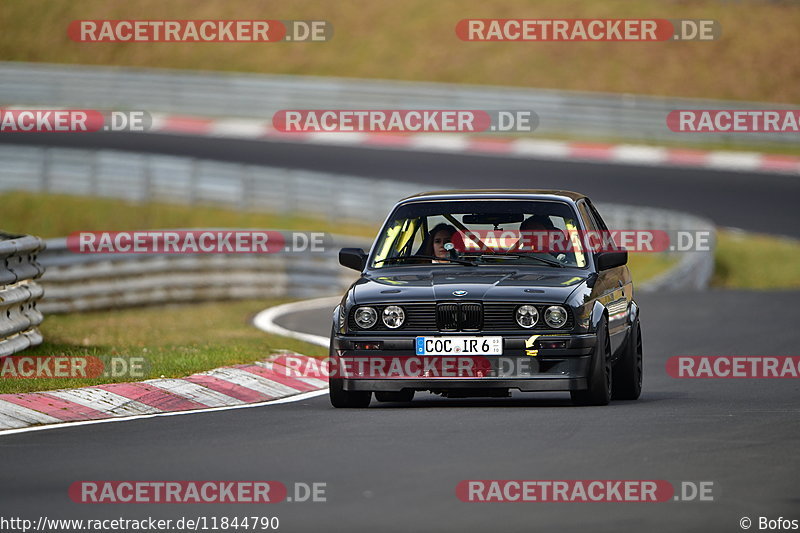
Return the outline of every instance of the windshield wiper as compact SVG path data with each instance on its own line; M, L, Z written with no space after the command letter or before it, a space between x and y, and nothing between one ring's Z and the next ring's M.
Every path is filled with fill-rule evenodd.
M391 263L404 262L409 260L424 259L440 261L447 261L469 266L479 266L476 262L461 259L445 258L427 255L416 255L412 256L405 256L391 257L373 262L373 265L384 263Z
M526 254L506 253L499 254L484 254L480 256L480 259L490 258L495 259L528 258L536 260L553 267L565 268L565 265L555 259L551 260L536 256Z

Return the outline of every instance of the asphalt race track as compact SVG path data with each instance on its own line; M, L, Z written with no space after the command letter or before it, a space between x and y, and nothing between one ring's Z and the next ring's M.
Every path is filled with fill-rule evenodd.
M458 154L426 153L338 146L155 134L98 132L89 135L81 133L25 133L0 135L0 143L35 144L81 148L106 148L186 156L252 164L260 164L428 184L433 188L549 188L575 190L586 194L596 201L669 208L708 217L720 226L732 226L752 231L800 237L800 221L796 213L796 199L800 197L800 180L797 176L750 172L727 172L697 168L672 168L596 163L535 160Z
M795 355L798 338L792 313L758 311L791 309L798 293L713 292L640 295L645 349L645 392L638 402L614 402L608 407L571 407L565 395L516 395L510 399L455 400L420 394L410 407L374 403L369 410L333 410L324 396L292 404L52 430L0 437L5 482L0 488L0 509L4 516L111 518L260 515L279 516L284 531L486 531L501 527L506 531L627 531L645 529L649 531L737 531L742 516L795 517L800 504L797 489L797 450L800 445L796 380L680 380L667 377L663 366L670 355ZM266 479L285 482L326 482L327 501L256 506L192 505L78 505L67 498L67 487L76 480ZM712 481L714 502L617 503L463 503L456 498L455 485L464 479L665 479L678 487L681 481ZM286 316L281 324L322 335L329 331L328 310Z
M800 519L800 493L797 489L800 440L798 379L679 380L667 376L664 363L672 355L799 355L796 304L800 291L710 291L701 293L656 293L636 295L641 310L645 355L645 390L639 402L613 402L609 407L572 407L564 394L514 395L511 399L455 400L420 394L410 406L374 403L368 410L334 410L326 396L280 405L56 429L0 437L5 482L0 487L0 515L32 518L120 518L224 516L279 516L282 531L630 531L741 531L739 520L746 515L757 524L758 517ZM122 148L355 174L428 183L437 187L555 187L579 190L600 201L667 207L703 215L722 225L800 237L795 205L800 193L800 180L792 176L509 159L156 135L31 135L0 141ZM327 502L265 505L79 505L68 499L67 488L77 480L278 480L285 484L326 482ZM649 503L463 503L455 496L456 483L470 479L664 479L679 487L681 482L713 482L713 501ZM285 316L280 325L321 335L329 333L329 309Z

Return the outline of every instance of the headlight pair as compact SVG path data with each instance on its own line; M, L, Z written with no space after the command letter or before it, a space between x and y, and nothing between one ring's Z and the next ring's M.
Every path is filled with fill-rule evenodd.
M396 329L403 325L405 318L405 314L402 308L398 306L392 305L384 308L381 313L381 318L384 325L391 329ZM360 307L355 310L354 317L356 324L363 329L370 329L377 323L378 313L374 307Z
M539 322L539 311L534 305L522 305L517 308L515 315L516 321L519 326L528 329L532 328ZM562 306L549 306L544 312L544 321L549 327L557 329L562 327L566 324L568 317L567 310Z

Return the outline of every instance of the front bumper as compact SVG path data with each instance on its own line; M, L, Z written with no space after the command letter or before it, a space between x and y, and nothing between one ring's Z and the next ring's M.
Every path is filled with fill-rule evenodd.
M596 339L595 334L573 335L542 335L532 342L530 336L503 336L503 355L469 356L417 356L415 350L415 337L349 336L334 336L331 358L331 379L342 379L344 391L399 391L405 389L442 391L478 389L517 389L521 391L569 391L586 389L592 354ZM380 349L356 349L360 346L380 343ZM554 344L560 346L556 348L541 347Z

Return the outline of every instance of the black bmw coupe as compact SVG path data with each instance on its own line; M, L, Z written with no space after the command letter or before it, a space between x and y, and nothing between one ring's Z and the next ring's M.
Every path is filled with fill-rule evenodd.
M605 405L612 400L636 400L642 388L642 345L639 317L625 250L615 245L594 246L609 229L587 196L569 191L537 190L457 190L424 193L404 199L393 208L370 251L345 247L339 254L340 263L361 273L334 310L330 349L330 402L336 407L367 407L371 400L399 402L412 401L415 391L429 391L448 397L507 397L511 391L569 391L574 404ZM586 235L602 236L594 240L585 239Z

